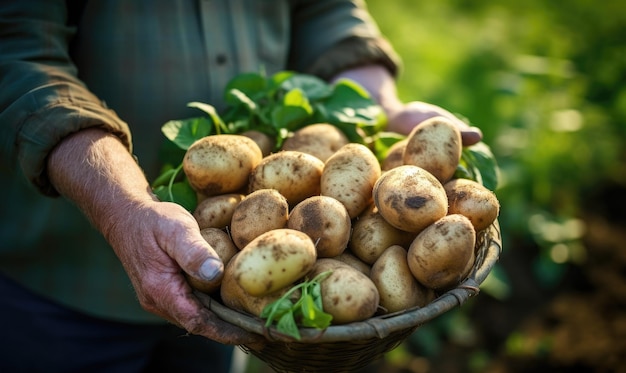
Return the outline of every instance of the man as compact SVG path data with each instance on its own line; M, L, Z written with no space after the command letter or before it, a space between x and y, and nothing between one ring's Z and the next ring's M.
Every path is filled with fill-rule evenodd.
M188 101L202 101L224 109L222 94L226 82L238 73L264 69L268 74L287 69L313 74L329 80L346 77L359 81L388 112L390 129L406 133L423 119L448 112L420 102L404 104L396 96L394 79L399 63L390 45L380 34L361 1L134 0L35 0L27 1L3 1L0 5L0 138L3 205L0 230L0 323L8 346L0 351L0 367L19 371L138 371L160 369L227 371L231 349L227 345L241 344L260 345L262 339L222 321L199 303L181 272L208 283L219 279L224 267L211 247L202 238L193 217L178 205L157 201L148 184L159 172L160 127L166 120L198 115L185 106ZM463 127L466 145L481 140L478 130Z

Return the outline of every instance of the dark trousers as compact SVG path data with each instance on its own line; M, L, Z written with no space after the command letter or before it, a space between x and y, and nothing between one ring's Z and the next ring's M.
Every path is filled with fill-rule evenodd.
M206 372L227 373L231 364L232 347L219 344L203 337L187 335L184 330L169 324L133 324L99 319L68 309L32 293L0 274L0 368L0 372L111 372L119 373L158 372Z

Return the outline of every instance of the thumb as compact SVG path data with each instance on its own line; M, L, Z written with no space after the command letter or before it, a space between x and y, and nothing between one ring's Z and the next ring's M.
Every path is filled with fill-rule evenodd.
M185 211L180 214L176 214L177 218L170 220L171 224L170 229L165 229L161 231L169 237L162 241L165 243L162 247L166 252L180 267L191 281L198 284L203 284L208 287L217 287L221 282L224 270L224 265L218 254L203 237L195 220L191 215Z
M200 241L196 241L188 247L187 252L180 260L179 264L183 270L188 281L192 287L206 293L210 293L217 289L221 283L224 272L224 265L222 261L209 244L200 236Z

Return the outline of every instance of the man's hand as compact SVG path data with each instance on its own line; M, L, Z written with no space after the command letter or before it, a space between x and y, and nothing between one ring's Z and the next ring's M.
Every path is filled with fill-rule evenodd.
M472 145L482 140L482 133L478 128L469 126L448 111L435 105L417 101L406 103L401 102L397 95L395 80L386 68L380 65L367 65L353 68L342 72L333 78L331 83L343 78L350 79L360 84L370 93L372 97L384 110L388 119L387 130L407 135L411 132L411 130L425 120L435 116L444 116L450 118L458 125L461 130L463 145Z
M262 337L245 331L221 320L213 313L204 307L194 295L182 271L205 282L220 281L223 274L223 265L218 256L200 234L198 226L192 215L180 206L172 203L159 202L151 192L149 185L141 170L128 151L117 138L98 129L87 129L74 134L65 139L51 152L48 163L48 174L52 183L62 195L75 202L78 206L107 239L120 259L130 278L143 308L189 331L225 344L261 344Z
M457 124L461 132L462 140L464 147L478 143L482 138L482 133L478 127L471 127L448 111L438 106L418 101L414 101L404 104L398 105L388 111L388 121L387 130L404 134L409 134L413 128L417 126L422 122L430 118L438 116L447 117Z

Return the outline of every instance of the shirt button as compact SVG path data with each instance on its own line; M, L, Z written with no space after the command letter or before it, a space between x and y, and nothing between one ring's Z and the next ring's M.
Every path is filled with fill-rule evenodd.
M220 54L216 56L216 62L218 65L222 65L226 64L227 60L227 56L224 54Z

